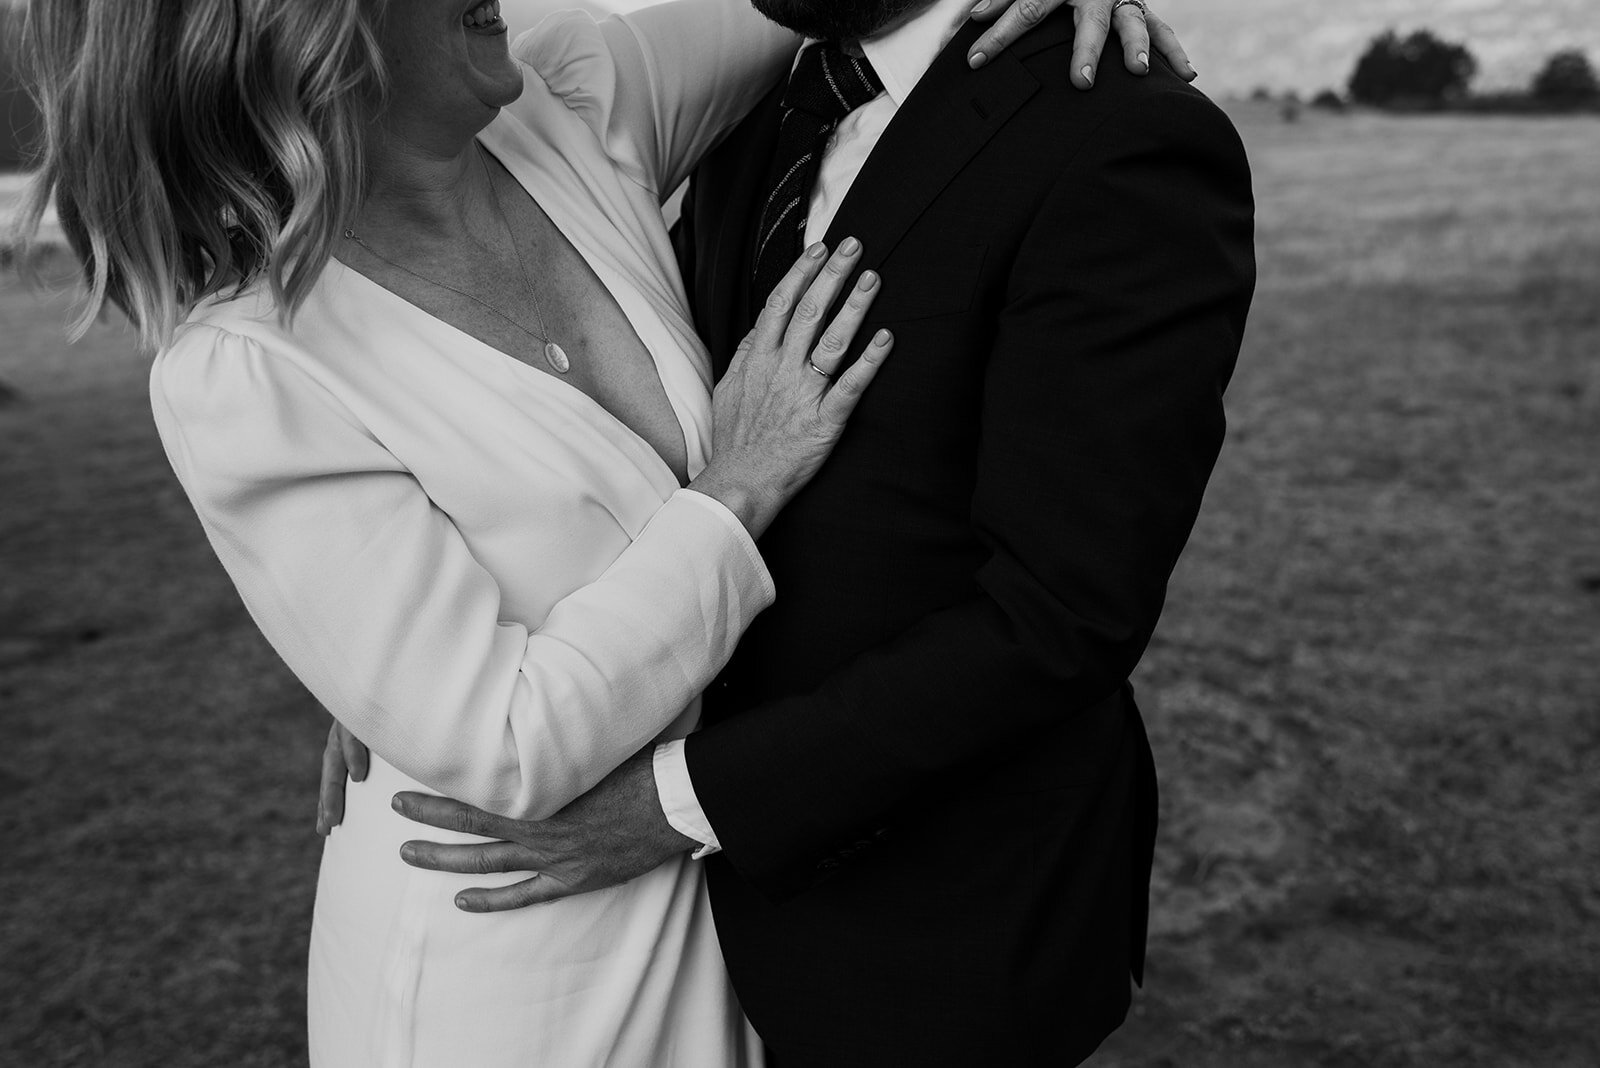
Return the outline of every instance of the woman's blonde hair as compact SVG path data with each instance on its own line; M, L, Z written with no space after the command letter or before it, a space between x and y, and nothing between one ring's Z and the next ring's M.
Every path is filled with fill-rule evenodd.
M216 294L235 292L265 272L281 313L288 317L305 299L365 192L364 140L386 83L375 29L383 0L30 0L23 27L31 83L44 120L37 170L22 217L22 234L32 235L53 198L67 238L82 267L89 295L72 334L80 337L108 300L131 317L146 348L162 347L195 304Z

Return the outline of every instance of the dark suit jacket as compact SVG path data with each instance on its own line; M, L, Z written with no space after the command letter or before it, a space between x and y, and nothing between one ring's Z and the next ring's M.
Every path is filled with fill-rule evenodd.
M710 861L712 909L742 1006L785 1068L798 1066L1075 1064L1121 1022L1142 963L1156 800L1153 764L1128 680L1157 622L1169 575L1189 535L1224 434L1222 394L1238 353L1254 280L1251 184L1241 143L1223 113L1163 66L1141 80L1108 60L1089 94L1068 85L1071 18L1058 17L975 74L963 61L977 28L963 29L903 105L846 198L826 240L858 236L884 287L860 338L889 326L897 345L824 469L778 518L759 544L780 591L706 699L706 727L686 743L691 779L726 852ZM690 190L681 247L698 320L720 373L765 294L750 293L752 234L770 165L776 122L776 92L702 165Z

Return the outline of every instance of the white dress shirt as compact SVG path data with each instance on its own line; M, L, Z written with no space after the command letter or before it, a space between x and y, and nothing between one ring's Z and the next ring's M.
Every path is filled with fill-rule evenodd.
M920 79L970 15L972 0L937 0L920 13L888 31L860 40L859 47L885 87L883 92L842 119L827 142L809 204L804 240L808 245L821 239L878 141ZM654 751L654 771L661 804L671 827L703 844L693 855L700 858L720 849L717 837L697 799L684 757L684 742L680 739L659 744Z

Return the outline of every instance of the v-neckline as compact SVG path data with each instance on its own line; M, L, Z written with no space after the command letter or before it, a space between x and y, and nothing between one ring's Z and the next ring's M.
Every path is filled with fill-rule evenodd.
M518 145L500 136L501 125L510 121L522 125L515 115L504 109L474 140L516 183L545 216L556 231L585 265L616 307L641 348L649 358L652 371L677 428L685 467L685 479L681 481L669 462L640 434L588 393L556 377L557 382L587 399L641 443L658 459L680 488L692 478L695 456L690 446L691 433L663 371L661 356L640 330L629 310L629 302L659 317L653 308L648 308L632 282L597 259L575 238L576 228L571 219L560 218L559 189L552 187L551 194L542 200L535 196L529 180L518 172L513 163L519 161L532 166L539 164L528 153L516 153ZM619 293L621 286L626 288L630 301L626 303ZM533 373L545 378L556 378L530 367ZM490 138L502 142L503 147L490 143ZM514 153L520 160L507 159Z
M544 373L526 362L483 340L425 309L350 266L339 262L340 273L353 277L388 300L398 302L452 336L484 351L495 365L502 367L520 381L534 383L537 389L547 391L550 395L566 399L569 405L599 417L589 419L603 432L613 427L632 451L654 469L642 472L650 483L657 486L663 499L676 489L683 487L672 467L648 441L588 393L554 375Z
M598 263L573 236L571 224L564 225L546 202L535 197L523 175L485 138L502 121L517 121L504 111L475 138L475 144L488 154L536 204L550 224L586 266L619 311L623 319L650 360L651 369L675 422L683 449L686 477L692 480L696 457L691 445L691 432L663 372L660 355L645 338L623 300L618 295L618 285L626 286L638 306L646 304L631 282L606 264ZM341 260L339 266L389 298L402 303L513 367L513 373L526 381L530 379L559 396L574 397L580 407L591 408L630 439L636 450L648 454L673 488L681 488L688 483L680 478L670 462L642 435L593 396L555 374L546 373L522 359L431 312ZM611 277L602 274L603 267Z

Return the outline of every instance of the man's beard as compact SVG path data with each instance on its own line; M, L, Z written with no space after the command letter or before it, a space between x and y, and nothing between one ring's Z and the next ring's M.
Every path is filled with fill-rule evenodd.
M914 10L927 6L932 0L750 0L756 10L778 24L808 37L823 40L855 40L878 32Z

